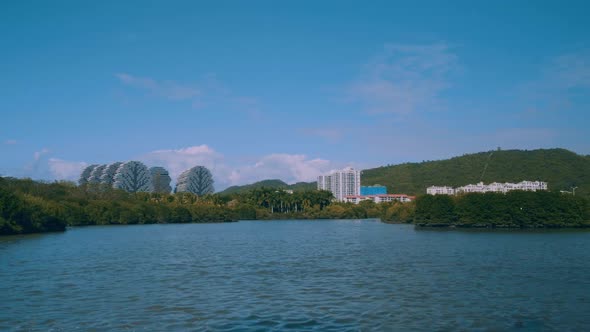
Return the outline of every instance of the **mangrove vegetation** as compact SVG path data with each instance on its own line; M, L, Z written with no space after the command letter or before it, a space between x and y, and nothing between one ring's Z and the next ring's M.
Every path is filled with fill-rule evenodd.
M132 224L229 222L243 220L300 219L351 219L378 218L385 222L400 223L413 223L420 226L483 227L494 228L506 227L515 228L544 227L590 227L590 201L584 197L552 192L529 192L515 191L504 194L490 193L480 194L476 193L454 196L419 196L414 202L406 203L397 202L376 204L371 201L364 201L358 204L334 202L331 192L312 190L296 191L292 193L279 189L262 187L239 193L197 195L185 192L172 194L139 192L134 193L92 184L79 185L69 182L44 183L28 179L0 178L0 234L20 234L40 232L63 231L69 226Z

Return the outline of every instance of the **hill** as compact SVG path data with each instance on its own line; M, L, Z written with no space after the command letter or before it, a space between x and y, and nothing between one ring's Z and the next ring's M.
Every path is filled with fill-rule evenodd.
M408 163L363 170L361 181L363 186L378 184L387 186L389 193L425 194L427 187L433 185L447 185L455 187L482 181L486 183L493 182L519 182L523 180L538 180L547 182L551 191L570 190L573 186L577 186L576 195L590 196L590 156L585 156L563 149L539 149L537 150L501 150L467 154L449 159L414 163ZM220 194L243 193L259 187L290 189L297 191L312 190L316 188L316 182L301 182L290 186L279 179L262 181L247 185L229 187Z
M460 186L481 181L486 183L493 182L518 182L524 180L539 180L547 182L551 191L567 190L571 191L572 186L577 186L576 195L590 196L590 156L583 156L564 149L540 149L536 150L503 150L483 152L465 155L445 160L410 163L364 170L361 179L362 185L368 185L379 184L386 185L389 193L424 194L428 186L439 185Z
M270 180L265 180L253 183L248 185L238 186L233 186L229 187L223 191L219 192L220 195L239 194L243 193L259 188L285 189L290 190L298 191L313 190L317 188L315 181L311 183L304 182L300 182L290 185L286 183L281 180L275 179Z

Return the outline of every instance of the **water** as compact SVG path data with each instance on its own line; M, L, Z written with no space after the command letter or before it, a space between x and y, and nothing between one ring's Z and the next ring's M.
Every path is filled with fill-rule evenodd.
M590 232L579 231L523 232L475 232L414 230L413 226L385 224L369 220L343 221L243 221L238 223L91 227L71 229L64 233L0 238L0 330L65 331L182 331L187 330L220 331L314 330L323 331L421 330L516 331L582 331L590 328Z

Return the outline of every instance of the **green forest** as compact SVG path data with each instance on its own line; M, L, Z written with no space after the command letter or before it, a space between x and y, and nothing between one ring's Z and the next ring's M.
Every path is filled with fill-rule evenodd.
M578 227L590 227L590 201L583 197L543 191L539 192L512 191L505 194L497 193L474 193L455 196L439 195L434 196L426 195L417 197L413 222L420 226L444 226L501 228Z
M272 188L257 188L245 193L224 195L217 194L200 196L188 193L165 194L145 193L132 193L90 185L78 186L70 182L60 182L46 183L24 179L0 178L0 235L58 231L63 231L69 226L126 224L224 222L253 219L261 220L276 219L337 219L360 218L379 218L392 221L409 221L413 212L413 204L390 203L377 205L371 202L365 202L359 205L332 202L331 192L313 190L296 192L292 194Z

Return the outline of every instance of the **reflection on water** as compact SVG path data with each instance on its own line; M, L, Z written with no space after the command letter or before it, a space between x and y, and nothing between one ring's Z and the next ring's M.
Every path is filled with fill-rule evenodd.
M582 331L590 325L590 233L574 231L514 232L416 230L411 226L358 221L247 221L225 224L162 225L73 228L64 233L0 238L0 330L127 330L131 331L182 330L319 330L323 331L366 330L455 330Z

